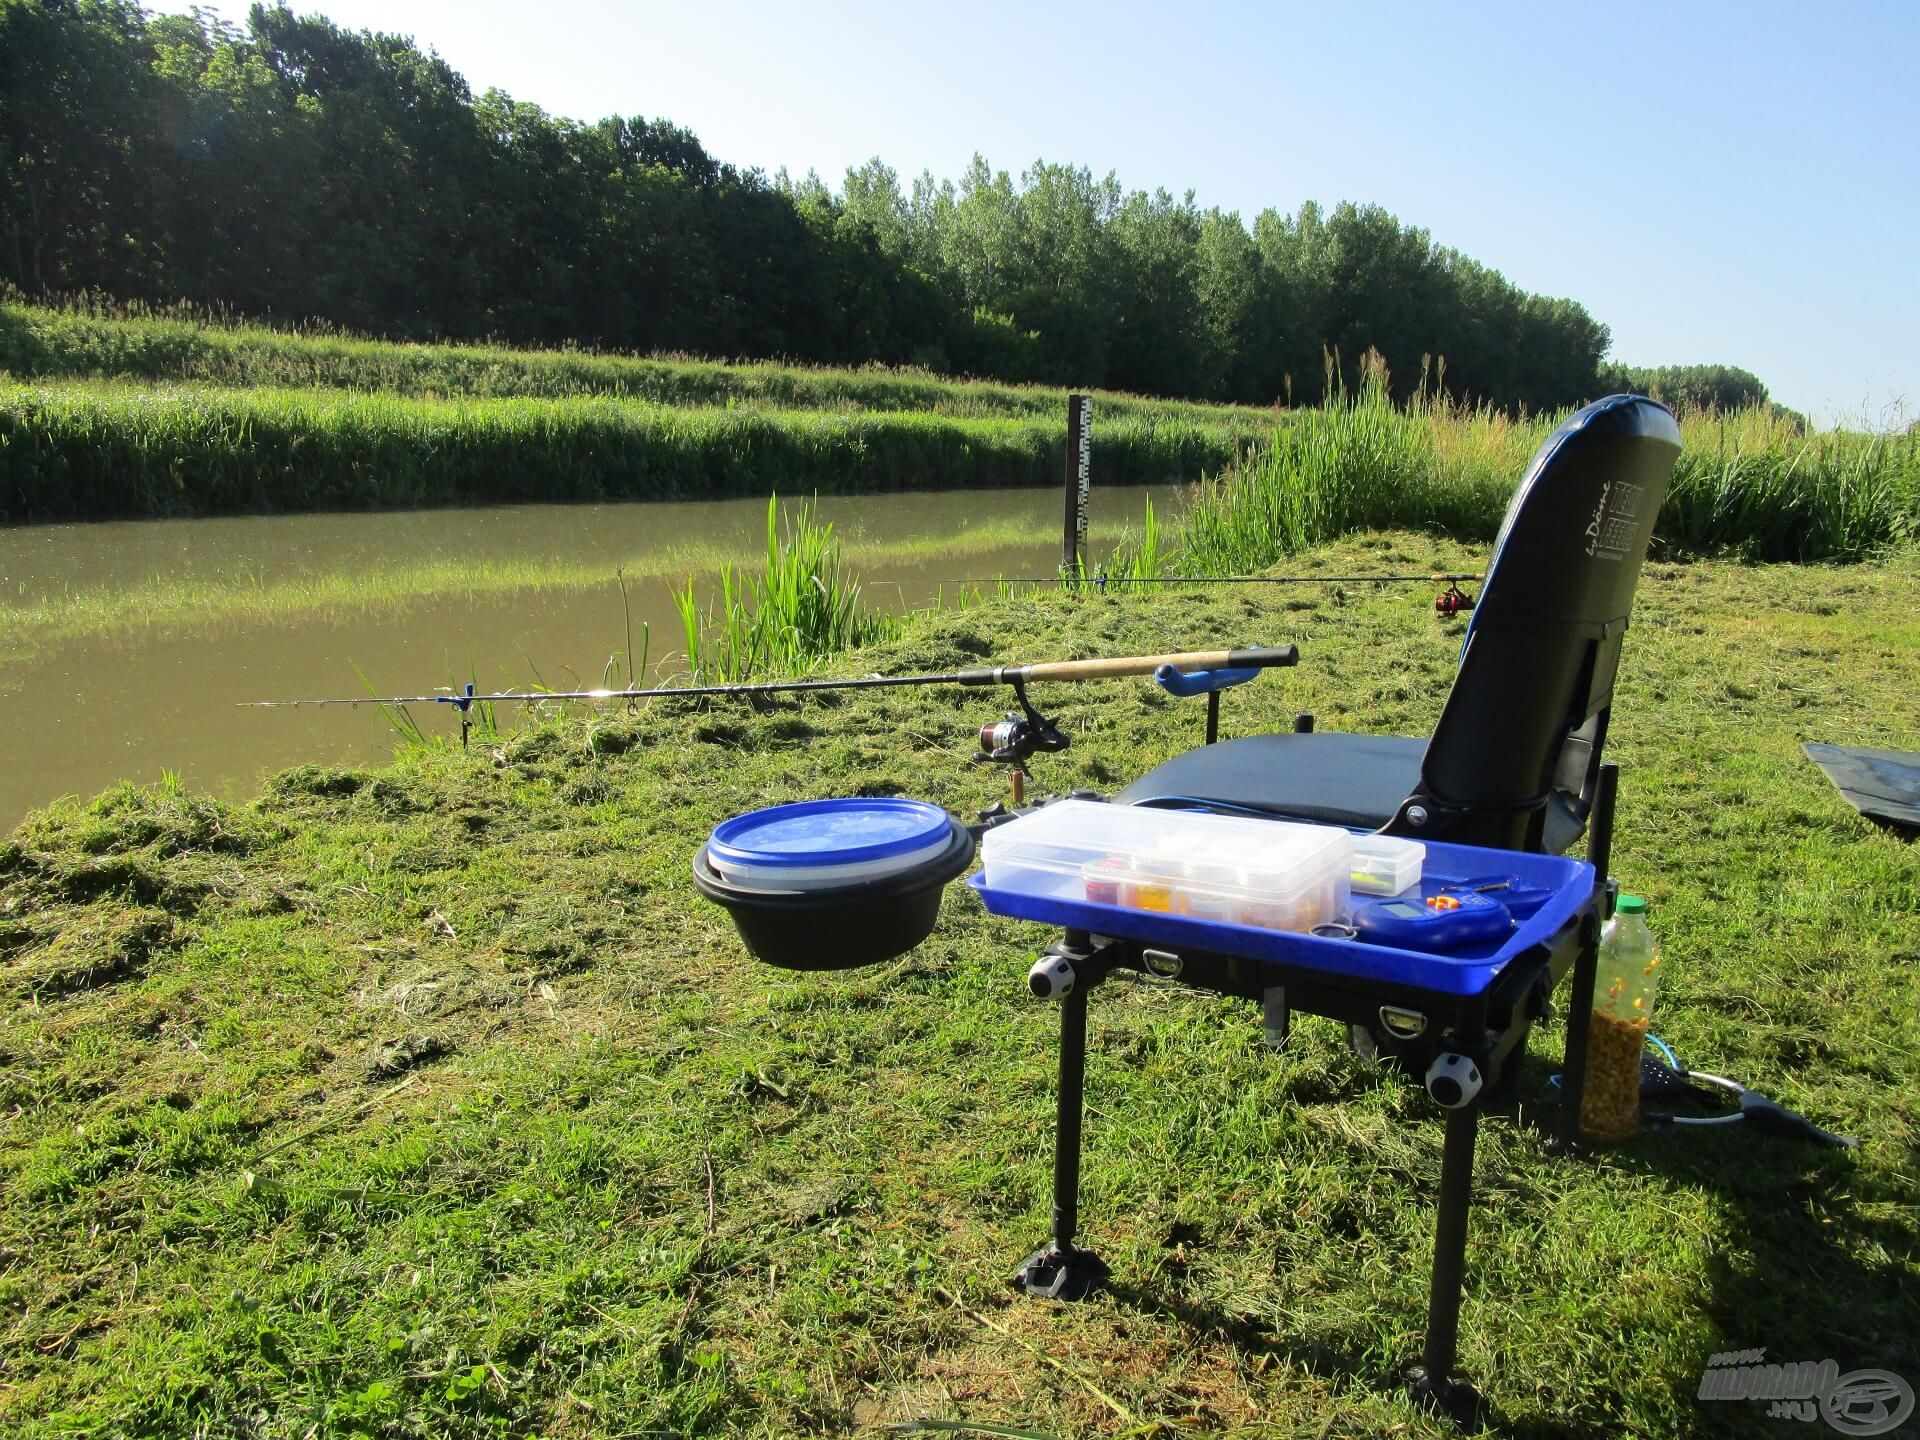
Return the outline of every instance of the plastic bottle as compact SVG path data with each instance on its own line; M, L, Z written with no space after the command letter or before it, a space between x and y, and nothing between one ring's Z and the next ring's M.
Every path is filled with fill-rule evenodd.
M1639 1073L1658 983L1659 951L1646 921L1646 902L1642 897L1623 894L1601 937L1589 1031L1579 1128L1584 1139L1600 1143L1618 1143L1633 1137L1639 1126Z

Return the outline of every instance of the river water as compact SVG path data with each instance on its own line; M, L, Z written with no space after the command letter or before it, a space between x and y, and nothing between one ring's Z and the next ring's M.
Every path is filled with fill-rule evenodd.
M599 686L609 657L625 651L626 611L613 575L624 567L636 649L649 626L651 679L673 680L680 628L668 587L729 557L755 568L764 549L765 499L278 516L0 528L0 608L0 653L0 709L8 751L0 765L0 835L32 808L65 794L89 796L124 778L150 784L171 770L192 786L235 800L255 794L263 774L300 763L375 763L390 753L393 737L377 708L242 709L242 700L365 694L360 675L383 693L422 694L473 677L481 689ZM1059 556L1060 495L1051 489L823 497L818 513L834 523L870 602L891 608L924 605L953 580L1051 574ZM1095 555L1124 524L1138 528L1148 495L1163 515L1176 503L1172 488L1094 490ZM457 732L451 710L428 706L412 712L425 731Z

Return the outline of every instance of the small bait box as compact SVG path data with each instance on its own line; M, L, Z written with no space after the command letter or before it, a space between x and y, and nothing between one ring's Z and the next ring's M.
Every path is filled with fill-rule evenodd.
M1379 896L1397 896L1418 885L1421 879L1425 857L1425 846L1419 842L1375 834L1356 836L1351 871L1351 882L1354 893Z
M1186 917L1205 924L1303 932L1350 914L1353 835L1337 827L1074 800L1053 803L988 831L982 845L983 887L1036 900L1057 899Z
M768 964L800 970L846 969L894 958L918 945L935 927L942 888L972 864L975 842L966 827L937 805L892 796L801 801L736 816L718 826L693 860L694 880L701 892L727 909L751 953Z

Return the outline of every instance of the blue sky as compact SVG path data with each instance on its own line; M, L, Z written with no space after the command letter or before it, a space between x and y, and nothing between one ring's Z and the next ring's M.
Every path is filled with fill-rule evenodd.
M478 91L494 85L561 115L662 115L690 128L723 161L839 180L846 168L877 153L903 175L956 176L975 150L1015 174L1038 157L1115 172L1127 188L1166 187L1250 218L1267 205L1291 212L1304 200L1376 202L1535 291L1576 298L1613 330L1615 358L1634 364L1726 362L1754 369L1780 400L1817 416L1878 424L1920 412L1920 79L1920 4L1474 5L1274 5L714 3L662 6L601 0L295 0L347 27L399 31L442 53ZM243 19L245 4L220 0L218 11Z

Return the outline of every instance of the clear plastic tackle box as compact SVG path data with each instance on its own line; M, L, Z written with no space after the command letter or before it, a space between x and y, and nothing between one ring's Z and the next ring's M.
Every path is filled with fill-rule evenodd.
M1398 895L1420 883L1426 851L1421 842L1375 834L1356 836L1351 871L1353 891L1374 897Z
M986 832L982 843L983 885L1011 895L1086 902L1269 930L1301 932L1350 917L1355 837L1339 827L1072 800L1052 804Z

